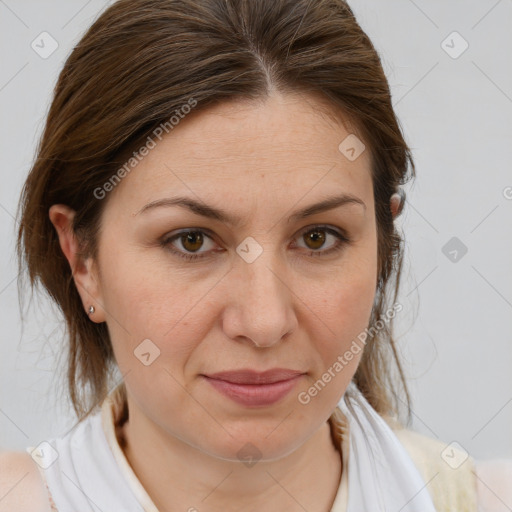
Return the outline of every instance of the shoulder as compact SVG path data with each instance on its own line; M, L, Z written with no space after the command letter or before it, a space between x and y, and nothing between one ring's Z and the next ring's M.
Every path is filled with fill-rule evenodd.
M455 510L467 512L476 512L479 500L475 471L475 461L464 449L461 445L455 442L448 443L427 436L405 427L394 420L385 418L391 428L412 459L419 471L434 502L436 509L442 511L448 511Z
M429 437L404 427L394 420L385 418L415 463L427 484L438 510L460 510L469 511L484 510L490 512L509 512L512 508L512 459L477 460L468 455L464 448L454 443L446 443Z
M18 512L50 512L50 507L47 490L40 472L36 464L28 453L20 452L0 452L0 512L12 512L14 509Z
M494 459L496 460L475 461L477 481L477 485L479 501L484 510L496 512L509 512L512 508L512 459Z

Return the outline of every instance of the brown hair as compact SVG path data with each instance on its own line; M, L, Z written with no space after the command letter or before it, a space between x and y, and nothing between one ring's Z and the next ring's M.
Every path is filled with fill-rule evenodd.
M26 265L32 288L39 280L63 312L69 337L68 384L70 398L78 418L85 418L107 395L115 362L106 323L97 324L89 321L48 214L51 204L64 203L76 211L73 228L83 245L83 256L96 256L97 234L103 208L108 198L100 201L93 193L110 179L136 148L140 148L152 131L193 98L197 103L194 112L223 101L264 100L272 90L305 93L323 99L338 120L351 121L370 150L378 237L378 282L370 326L377 322L388 305L392 274L396 274L393 302L397 299L403 256L403 240L395 228L390 210L390 196L415 175L414 164L393 110L388 83L375 48L357 22L350 7L341 0L119 0L105 10L91 26L69 56L59 76L35 161L22 190L17 248L21 272ZM379 414L397 416L400 411L398 383L403 387L410 422L410 396L392 336L392 320L376 332L371 330L354 381ZM391 374L393 361L399 378Z

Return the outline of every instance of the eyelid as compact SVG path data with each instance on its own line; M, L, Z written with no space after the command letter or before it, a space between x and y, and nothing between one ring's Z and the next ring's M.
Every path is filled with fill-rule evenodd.
M303 227L298 232L297 236L298 236L313 230L316 228L319 229L323 229L328 232L335 233L344 237L348 238L347 232L343 229L339 227L328 224L313 224Z

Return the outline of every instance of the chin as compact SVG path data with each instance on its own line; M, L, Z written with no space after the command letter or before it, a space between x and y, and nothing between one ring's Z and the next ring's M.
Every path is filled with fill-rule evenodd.
M285 425L282 419L264 428L256 426L252 428L248 425L236 432L230 429L231 436L227 434L219 439L213 441L208 447L204 446L204 437L200 449L214 457L224 460L236 462L244 462L249 468L259 461L274 461L285 457L293 452L309 437L306 432L296 433L290 431L290 425Z

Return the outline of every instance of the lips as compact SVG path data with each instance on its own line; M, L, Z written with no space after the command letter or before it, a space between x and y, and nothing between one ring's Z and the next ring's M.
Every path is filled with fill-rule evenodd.
M278 402L291 392L305 373L300 371L280 368L277 368L263 372L259 372L245 369L241 370L220 372L202 376L213 388L225 397L236 403L245 407L268 407Z
M275 368L262 372L257 372L253 370L247 369L220 372L206 375L209 378L237 384L253 385L272 384L277 382L286 381L305 373L300 371L281 368Z

